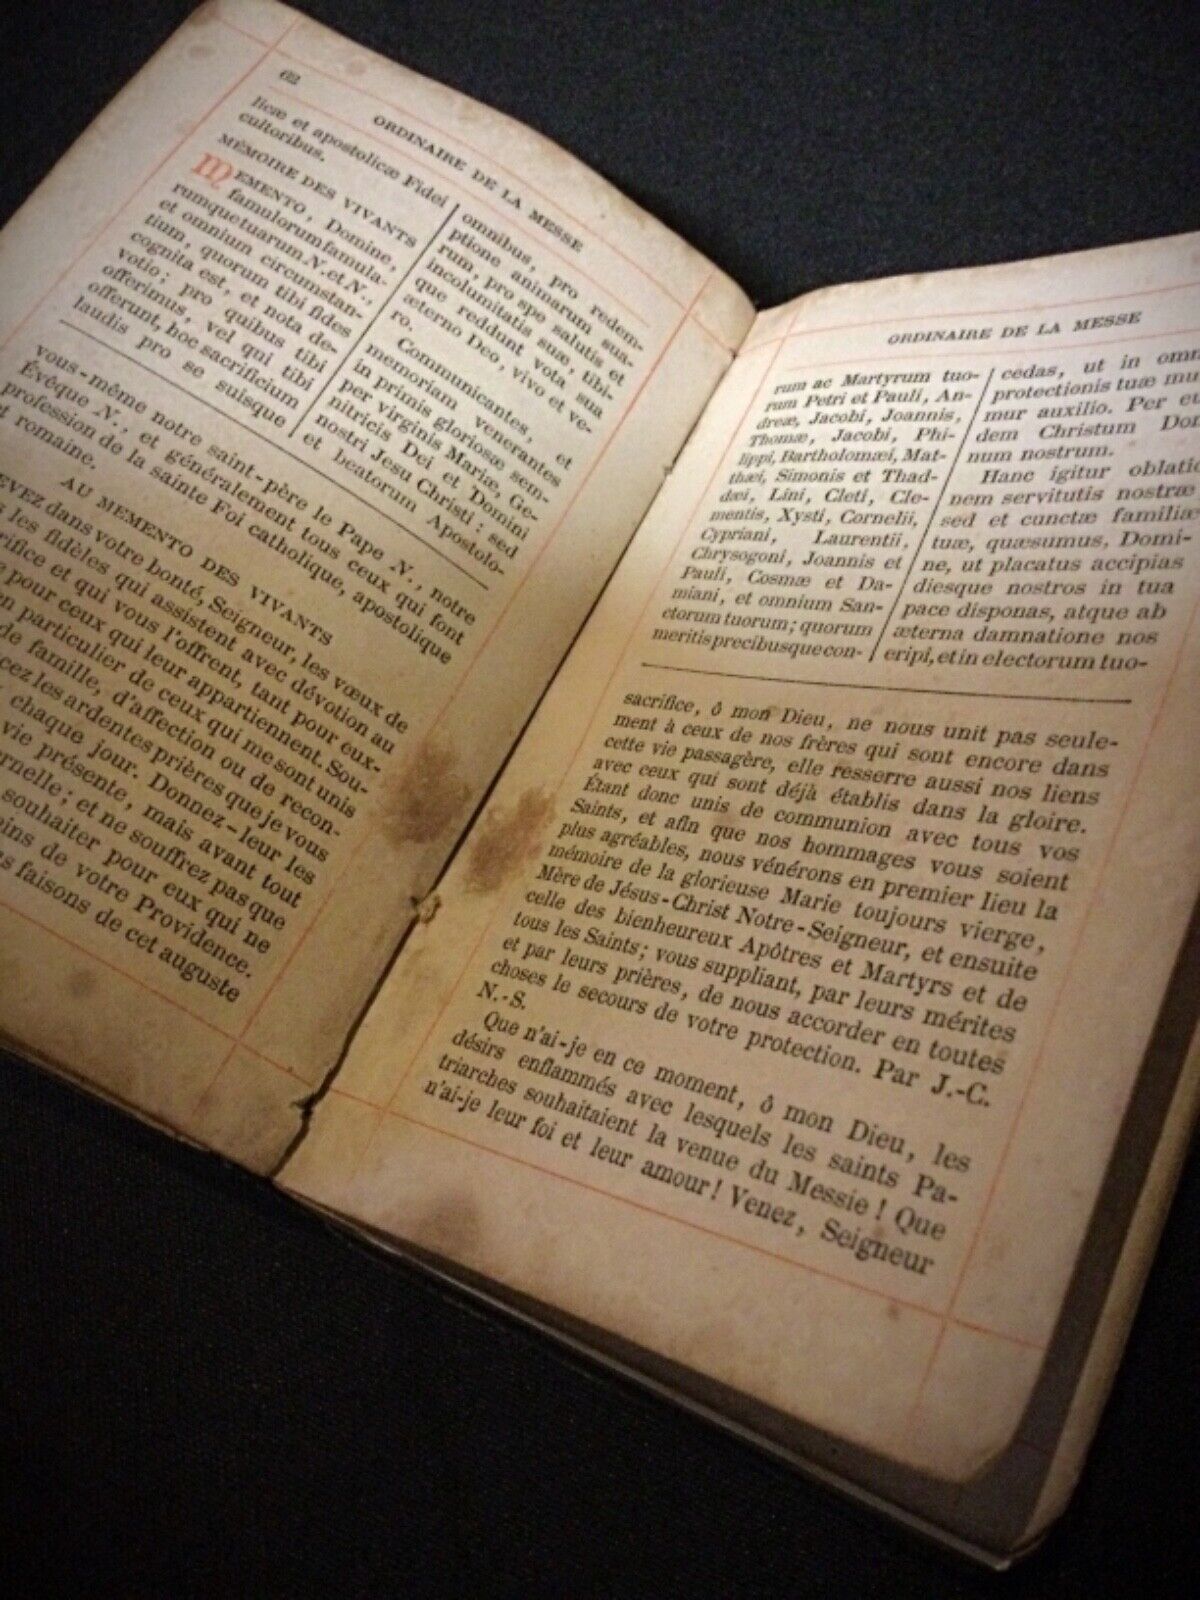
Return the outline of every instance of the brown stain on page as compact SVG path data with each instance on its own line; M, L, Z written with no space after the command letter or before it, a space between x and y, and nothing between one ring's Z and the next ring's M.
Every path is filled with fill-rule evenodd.
M553 795L540 788L525 790L510 809L493 808L486 813L477 826L468 858L466 880L467 887L475 892L488 893L497 889L510 877L518 872L535 857L540 847L543 833L553 811Z
M385 836L399 850L410 844L426 844L438 839L451 826L470 794L470 785L459 773L455 751L443 741L428 738L385 789L381 803L381 823Z
M417 1240L428 1249L452 1259L460 1260L470 1253L480 1238L482 1220L477 1206L471 1197L447 1193L438 1198L422 1216L415 1231Z

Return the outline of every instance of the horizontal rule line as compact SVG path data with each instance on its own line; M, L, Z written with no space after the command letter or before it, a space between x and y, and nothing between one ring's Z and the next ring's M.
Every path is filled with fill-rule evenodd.
M640 664L644 669L754 682L841 689L856 689L873 692L943 695L960 697L1093 705L1132 705L1132 698L1020 694L991 691L976 691L841 681L819 680L731 672L682 666L665 663L644 661Z

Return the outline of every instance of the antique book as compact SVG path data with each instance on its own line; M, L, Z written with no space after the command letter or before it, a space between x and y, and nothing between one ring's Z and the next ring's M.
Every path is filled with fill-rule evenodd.
M1196 513L1200 458L1200 236L825 290L758 313L734 282L573 158L506 118L361 49L272 0L216 0L185 23L25 203L0 242L0 639L6 684L0 779L0 1017L7 1042L158 1125L271 1177L288 1192L914 1526L999 1565L1033 1543L1066 1502L1097 1422L1184 1151L1196 1101L1194 912L1200 829Z

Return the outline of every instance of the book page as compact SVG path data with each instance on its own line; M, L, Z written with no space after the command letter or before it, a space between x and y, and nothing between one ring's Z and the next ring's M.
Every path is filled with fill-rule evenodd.
M751 320L749 302L711 265L564 152L505 118L362 50L279 4L223 0L198 11L98 121L7 228L0 246L0 629L7 685L2 776L2 1021L8 1037L166 1124L261 1167L277 1160L395 945L639 521Z
M444 882L435 919L410 938L282 1180L298 1194L465 1266L845 1439L949 1480L969 1478L1012 1442L1043 1359L1198 887L1196 428L1200 380L1200 243L1193 237L1042 261L827 291L761 317Z

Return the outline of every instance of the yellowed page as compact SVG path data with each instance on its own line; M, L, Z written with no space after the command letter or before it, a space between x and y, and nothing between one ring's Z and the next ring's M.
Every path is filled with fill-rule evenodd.
M197 12L80 141L13 221L0 242L0 613L5 667L0 1015L8 1037L171 1126L259 1167L275 1162L300 1123L296 1102L320 1082L403 929L535 702L751 321L750 306L726 277L583 166L527 129L360 49L285 7L256 0L222 0Z
M1200 390L1200 249L1194 237L1018 265L832 290L761 316L451 871L434 922L414 932L283 1180L294 1192L456 1261L848 1439L945 1478L966 1479L1010 1443L1036 1378L1197 888L1195 402Z

